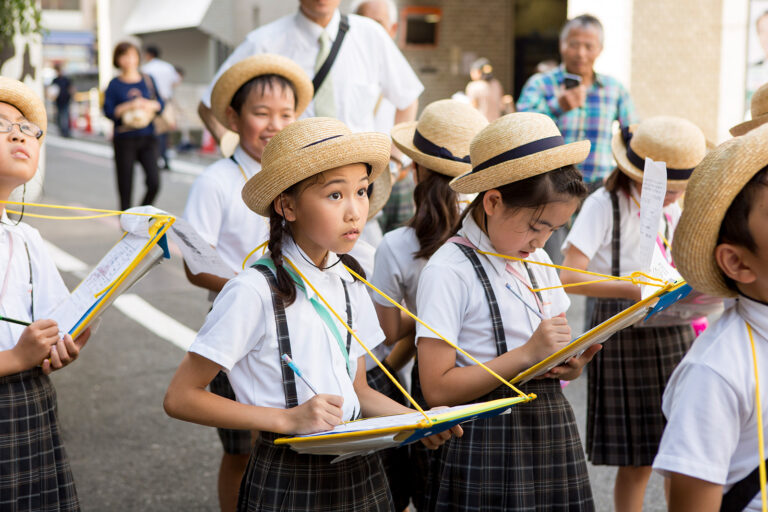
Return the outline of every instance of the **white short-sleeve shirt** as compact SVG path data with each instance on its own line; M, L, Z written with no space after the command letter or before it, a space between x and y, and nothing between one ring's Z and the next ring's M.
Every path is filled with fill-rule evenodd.
M261 165L238 146L233 156L234 160L230 158L219 160L205 169L201 175L197 177L189 193L184 213L184 217L200 234L205 240L215 248L226 264L236 272L241 272L244 258L256 247L269 239L269 220L251 211L242 199L241 192L248 178L260 171ZM262 255L259 251L251 260L257 259Z
M726 311L716 324L707 329L696 341L673 373L663 395L662 409L668 421L653 466L655 470L664 475L674 472L722 485L725 492L756 468L759 462L758 438L755 403L755 380L750 343L745 324L745 319L752 327L760 375L760 390L764 435L768 437L768 389L768 325L768 306L741 296L733 306ZM759 492L746 509L755 512L761 510Z
M440 248L430 259L422 271L417 290L417 308L421 319L448 339L454 342L481 362L492 361L497 355L488 303L483 288L470 261L454 243L450 242ZM503 322L507 348L511 350L526 343L540 323L540 318L531 312L505 285L509 284L533 309L538 307L533 293L506 269L508 263L528 281L528 274L521 262L483 255L478 253L478 257L488 277L497 300ZM459 234L479 249L489 252L497 252L469 214ZM565 312L571 303L562 288L541 292L545 307L552 316ZM561 284L556 271L550 267L528 263L539 287L557 286ZM537 249L527 260L552 263L543 249ZM418 323L415 331L417 339L422 337L435 338L433 333ZM457 353L456 366L466 366L474 364L463 355Z
M415 252L420 251L420 244L413 228L407 226L398 228L386 234L376 251L374 272L371 283L399 303L403 303L412 313L417 314L416 292L421 271L427 263L426 259L414 257ZM377 294L373 297L375 302L386 307L393 307L386 299Z
M172 64L158 58L154 58L142 66L142 72L150 75L154 80L158 93L162 99L167 100L172 98L175 85L181 81L181 77Z
M378 99L381 95L399 109L404 109L414 102L423 90L423 86L403 55L383 28L376 21L350 13L349 17L349 28L327 80L332 81L337 117L355 132L376 130L374 111ZM340 18L338 9L325 29L299 12L279 19L252 31L221 66L202 98L205 105L210 106L210 95L214 84L221 74L237 62L253 55L265 53L279 54L294 60L312 78L315 74L314 70L319 49L319 38L324 29L333 41L337 38ZM301 117L314 117L314 105L310 104Z
M6 317L29 322L47 318L49 313L61 302L68 297L69 292L53 262L38 231L25 223L14 225L3 211L0 227L0 290L3 286L2 279L7 275L8 282L5 293L0 302L0 314ZM7 322L0 322L0 350L9 350L16 345L25 327ZM12 247L12 257L8 252ZM30 266L32 274L30 286Z
M564 253L572 244L590 259L587 270L604 274L611 274L612 266L612 251L611 247L613 227L613 213L610 193L604 188L600 188L586 199L562 247ZM636 271L646 270L643 262L639 260L636 249L641 243L639 208L624 192L618 191L620 219L620 275L626 275ZM671 222L668 230L669 236L668 241L672 243L672 235L682 213L678 203L673 203L663 209L664 215L659 222L659 233L665 234L668 215Z
M238 402L265 407L286 408L271 292L266 280L258 270L249 267L227 283L218 296L204 324L189 350L225 368ZM305 293L297 289L296 301L285 309L293 360L319 392L338 395L344 397L343 420L353 419L361 410L353 385L353 379L347 371L345 358L335 337L316 311ZM352 311L352 327L370 350L384 340L371 300L362 283L355 281L340 263L323 272L306 262L291 238L283 238L283 255L291 260L320 292L342 318L346 318L345 298L341 281L347 283ZM353 337L349 354L351 376L356 375L358 359L365 353ZM299 405L315 396L301 379L295 378ZM334 317L334 322L346 345L347 331ZM329 253L328 262L336 261L337 255ZM315 294L307 287L310 298Z

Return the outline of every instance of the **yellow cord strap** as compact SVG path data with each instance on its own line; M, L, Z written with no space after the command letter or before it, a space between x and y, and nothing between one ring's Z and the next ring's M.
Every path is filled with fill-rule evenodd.
M268 241L266 241L261 244L248 253L248 254L245 258L242 263L242 269L244 270L248 261L252 255L260 249L263 249L262 254L262 255L266 252L267 244L268 246Z
M755 381L755 397L758 434L759 458L759 471L762 506L763 512L768 511L768 493L766 489L766 471L763 424L760 396L759 375L755 344L752 329L749 323L745 321L746 326L750 341L754 367Z
M16 202L17 201L0 200L0 203L9 205L35 207L76 211L83 211L99 213L102 215L84 216L50 216L38 214L34 214L29 212L24 212L24 216L53 220L85 220L115 216L125 214L137 216L154 217L173 217L172 215L168 215L153 213L122 211L104 209L100 209L76 206L57 205L40 203ZM8 210L8 212L20 215L20 211Z
M450 341L403 306L376 287L357 273L345 265L345 268L355 277L413 319L436 335L439 338L466 357L481 367L505 385L512 389L521 396L528 396L512 384L472 356L464 350L454 343Z
M400 384L391 374L381 362L368 348L362 341L357 334L337 312L332 307L307 278L301 272L290 259L284 256L284 259L304 282L308 285L328 309L355 339L366 352L384 372L387 376L403 394L415 408L419 412L423 415L429 425L433 424L434 420L427 415L417 402Z

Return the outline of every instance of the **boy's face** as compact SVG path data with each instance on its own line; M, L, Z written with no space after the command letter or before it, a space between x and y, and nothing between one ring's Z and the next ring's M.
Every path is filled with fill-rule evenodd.
M296 119L294 106L295 102L293 91L289 88L284 88L277 86L271 86L260 90L252 88L240 110L239 115L232 107L227 107L227 115L231 129L240 135L240 145L251 157L260 162L264 149L273 136Z
M29 181L35 175L38 165L40 146L39 140L34 137L22 133L18 125L14 125L9 133L0 133L0 188L11 190ZM17 108L9 104L0 102L0 119L7 123L23 123L28 121Z

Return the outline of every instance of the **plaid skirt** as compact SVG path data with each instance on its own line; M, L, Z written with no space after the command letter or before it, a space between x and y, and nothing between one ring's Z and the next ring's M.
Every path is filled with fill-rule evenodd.
M49 378L43 374L41 369L37 368L0 378L0 511L79 511L80 507L72 474L59 430L57 415L57 403L55 390Z
M390 512L394 510L386 478L378 455L358 456L332 464L333 456L324 456L300 454L285 446L276 446L273 442L279 435L263 431L256 441L240 488L237 510L241 512L288 512L292 511L315 512Z
M395 510L401 511L408 506L411 495L411 482L409 476L411 469L409 458L409 446L387 449L378 452L389 484ZM367 381L369 386L402 405L410 406L410 403L378 365L367 372ZM392 375L397 377L396 372L382 361Z
M694 339L693 329L689 325L665 327L629 327L617 333L607 341L588 366L587 455L594 465L633 466L650 466L656 454L666 421L661 408L662 395L671 373L690 347ZM597 299L591 325L596 325L631 305L633 301L612 299Z
M571 407L564 395L557 379L532 380L520 388L526 393L536 393L538 398L531 402L513 406L508 414L463 424L464 434L462 438L454 438L444 445L439 466L430 475L427 510L446 511L560 511L595 510L584 454ZM479 401L515 396L514 391L502 385Z
M225 453L231 455L248 455L251 451L252 432L248 430L241 430L216 428ZM221 370L214 378L209 385L210 391L215 394L232 400L236 400L235 394L232 388L226 373Z

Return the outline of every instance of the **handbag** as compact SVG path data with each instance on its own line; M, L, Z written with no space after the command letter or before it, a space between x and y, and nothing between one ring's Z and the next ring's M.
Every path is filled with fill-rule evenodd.
M160 113L156 114L153 120L154 130L156 135L167 133L176 129L176 118L174 110L170 103L166 102L163 109ZM157 100L158 98L153 82L149 76L143 73L143 78L153 100Z

